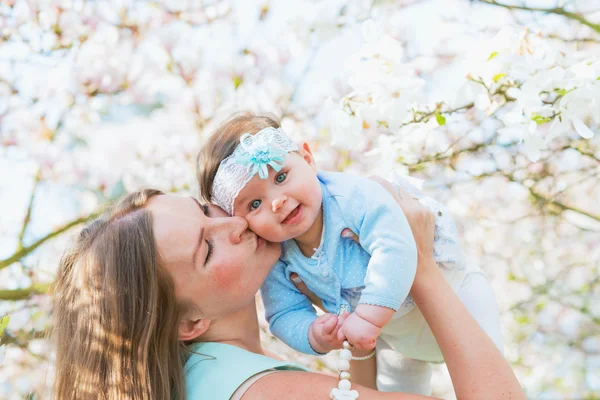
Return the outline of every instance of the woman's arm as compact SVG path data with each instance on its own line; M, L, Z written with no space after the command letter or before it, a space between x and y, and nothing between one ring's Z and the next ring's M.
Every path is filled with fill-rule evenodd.
M319 400L328 399L331 389L337 386L339 382L337 378L329 376L323 374L291 371L283 371L267 375L261 378L250 387L242 397L242 400L305 400L310 399ZM432 399L431 397L400 393L388 393L380 392L353 384L352 388L357 390L360 396L358 400L423 400Z
M433 257L433 235L435 224L435 216L400 188L397 192L389 182L378 177L370 177L382 185L392 194L407 216L418 248L418 269L411 293L419 309L425 318L442 352L451 376L457 399L499 398L512 399L526 399L514 373L493 342L485 333L457 297L443 276Z
M513 372L496 347L461 303L443 277L433 258L433 233L435 220L433 214L401 190L396 198L406 215L412 229L418 249L418 269L411 293L436 338L447 364L458 400L478 400L483 398L504 399L526 399ZM336 378L320 374L286 371L265 376L252 385L243 396L243 400L318 399L328 398L330 390L339 383ZM360 400L386 400L399 399L406 400L429 399L431 397L397 393L383 393L354 384L352 386L360 393ZM384 181L384 186L390 184Z

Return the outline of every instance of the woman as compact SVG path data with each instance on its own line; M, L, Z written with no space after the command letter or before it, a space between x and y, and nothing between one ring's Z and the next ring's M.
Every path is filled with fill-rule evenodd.
M73 249L64 255L55 288L54 310L57 342L55 396L60 399L102 398L107 399L227 399L235 392L243 399L324 399L338 382L335 377L301 371L301 367L270 358L260 344L255 295L279 255L279 245L263 241L247 229L245 219L227 216L214 206L202 206L193 199L166 195L154 190L144 190L127 196L102 218L85 228ZM429 324L445 357L459 399L504 398L524 398L515 376L494 345L468 313L441 276L432 255L434 217L416 202L404 194L399 201L411 225L419 250L419 268L411 293ZM379 392L355 385L362 399L424 399L429 397ZM261 375L247 387L248 379L266 370L280 372ZM357 362L362 369L369 370L369 362ZM360 376L370 387L369 374Z

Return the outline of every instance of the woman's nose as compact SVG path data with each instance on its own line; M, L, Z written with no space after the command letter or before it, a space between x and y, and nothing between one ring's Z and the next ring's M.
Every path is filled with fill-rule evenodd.
M248 228L248 224L246 219L242 217L238 216L232 216L234 217L229 217L214 219L214 221L217 225L216 228L222 233L228 235L230 242L234 244L239 244L242 240L242 236Z
M272 211L274 212L278 212L283 206L287 200L287 196L282 195L284 196L279 196L273 200L272 205Z

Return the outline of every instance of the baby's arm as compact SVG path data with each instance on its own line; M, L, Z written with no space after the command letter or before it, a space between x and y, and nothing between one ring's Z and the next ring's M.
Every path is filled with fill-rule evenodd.
M339 327L336 315L334 321L328 320L331 314L326 314L317 318L316 313L309 299L297 289L286 275L285 266L280 260L270 273L260 289L265 308L266 318L270 325L271 332L289 346L300 352L313 355L319 355L333 349L341 347L341 341L337 337Z
M362 292L359 303L354 312L345 322L341 330L340 336L344 336L359 349L367 349L374 348L376 339L409 293L416 273L417 257L416 246L412 232L404 214L391 195L377 183L357 177L356 189L348 208L350 212L348 220L351 229L360 235L360 245L371 255L365 279L365 288Z

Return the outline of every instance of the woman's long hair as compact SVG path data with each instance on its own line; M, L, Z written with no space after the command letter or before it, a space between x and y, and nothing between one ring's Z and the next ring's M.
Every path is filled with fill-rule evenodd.
M159 265L152 227L152 215L145 207L150 197L163 194L159 190L147 189L126 196L102 217L92 223L82 231L72 249L63 255L53 292L54 337L56 342L56 373L53 397L61 400L70 399L142 400L159 399L184 399L183 367L185 350L178 340L178 326L186 308L177 302L171 277Z

